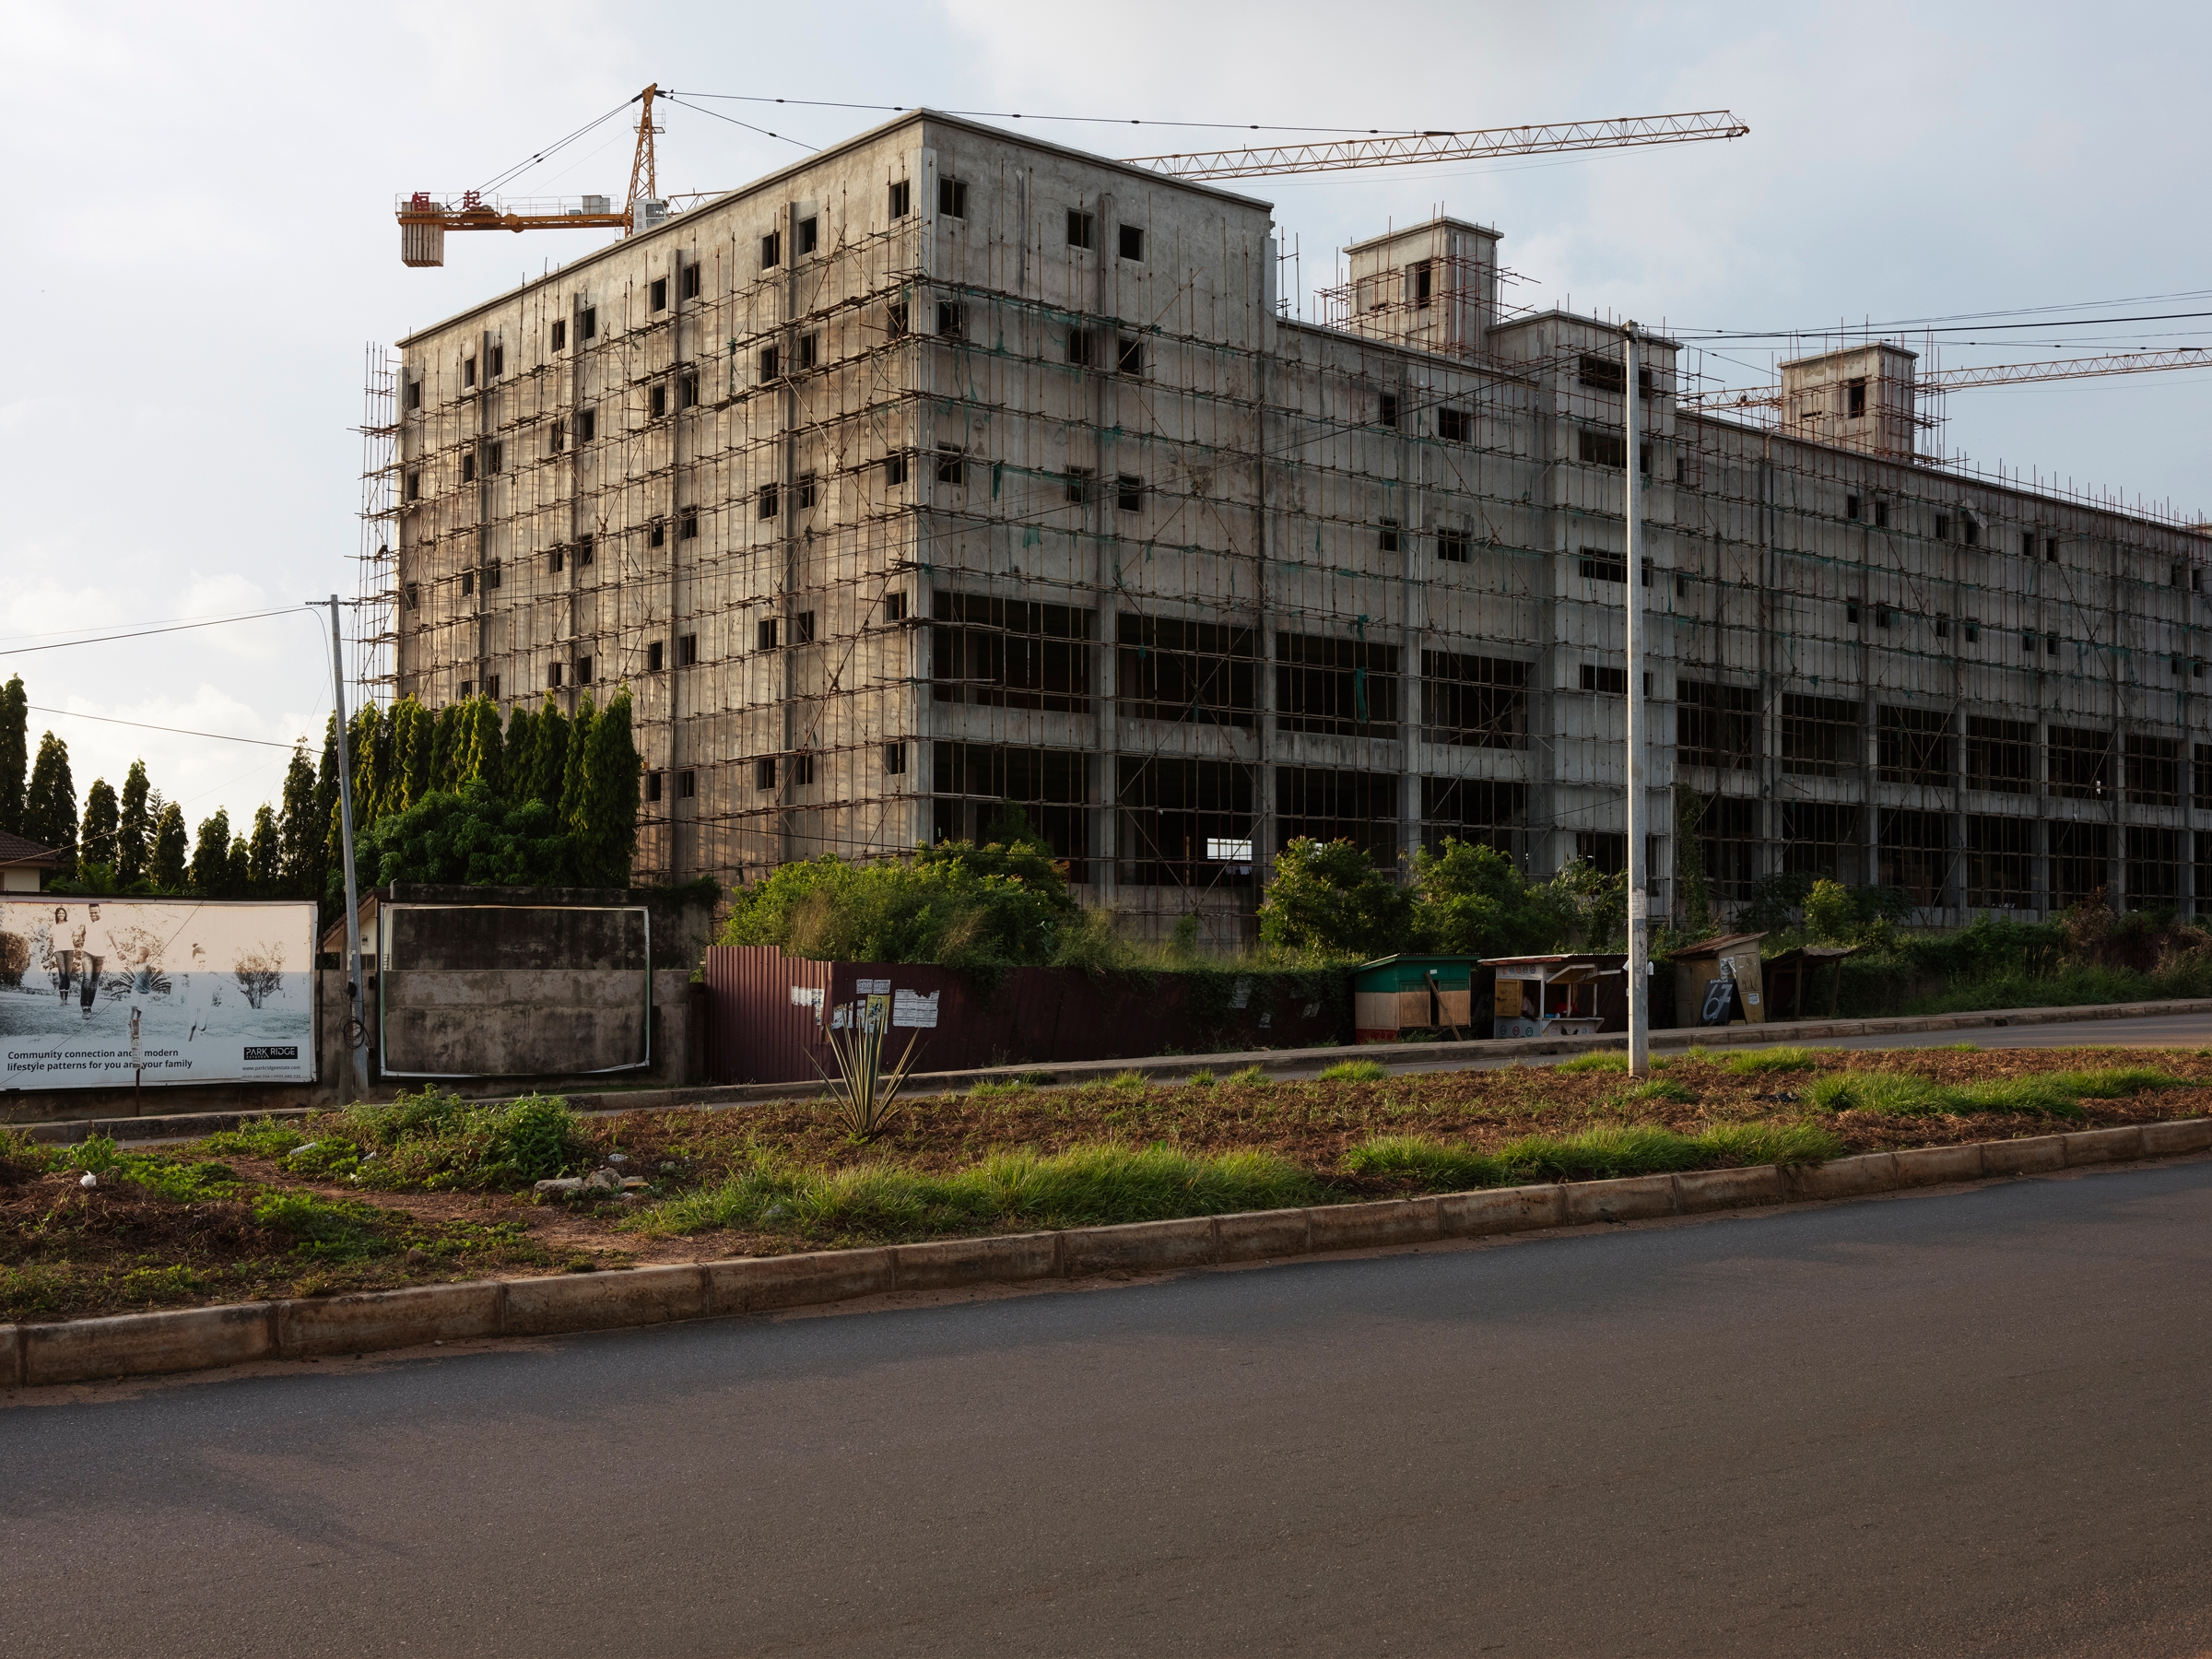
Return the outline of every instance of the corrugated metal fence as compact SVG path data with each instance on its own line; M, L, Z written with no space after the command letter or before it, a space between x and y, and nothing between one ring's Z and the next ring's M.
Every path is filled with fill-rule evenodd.
M924 1071L1310 1045L1351 1038L1348 979L1330 974L1112 973L1094 977L1074 969L1020 968L1007 971L986 988L959 971L901 964L825 963L784 956L776 947L714 947L705 952L709 1006L708 1065L716 1083L811 1080L831 1066L824 1037L837 1009L872 993L892 997L893 1054L902 1052L909 1033L917 1040L916 1068Z

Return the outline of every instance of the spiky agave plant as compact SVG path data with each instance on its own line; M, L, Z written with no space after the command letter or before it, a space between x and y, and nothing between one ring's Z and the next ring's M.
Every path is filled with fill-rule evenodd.
M853 1140L865 1143L880 1135L900 1110L897 1098L911 1072L920 1034L912 1035L896 1064L887 1075L882 1064L888 1035L888 1010L878 1002L867 1001L853 1005L849 1023L832 1025L826 1037L840 1075L833 1078L816 1063L826 1082L830 1084L841 1124Z

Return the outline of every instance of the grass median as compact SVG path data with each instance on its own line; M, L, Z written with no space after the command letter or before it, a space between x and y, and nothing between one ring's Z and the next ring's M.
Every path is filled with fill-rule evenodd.
M544 1273L1317 1205L1487 1186L1824 1159L1851 1153L2212 1114L2212 1051L1978 1050L1967 1047L1880 1052L1796 1049L1670 1054L1653 1077L1632 1082L1620 1054L1592 1054L1562 1066L1395 1074L1366 1055L1312 1080L1273 1079L1256 1070L1164 1082L1132 1074L1078 1088L1055 1087L1048 1071L914 1102L888 1135L856 1145L820 1099L579 1118L558 1098L484 1104L430 1091L298 1123L261 1123L181 1147L131 1152L100 1140L65 1148L0 1138L0 1319L36 1319L516 1274ZM540 1194L539 1181L589 1183Z

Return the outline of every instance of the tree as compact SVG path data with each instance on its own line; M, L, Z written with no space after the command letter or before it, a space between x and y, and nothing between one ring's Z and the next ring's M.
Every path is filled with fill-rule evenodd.
M591 693L583 692L569 727L563 762L561 786L556 806L560 821L565 825L572 824L582 808L586 796L586 760L592 732L597 717Z
M455 783L462 785L473 781L482 782L495 798L505 799L505 771L500 724L497 706L488 698L477 698L463 706L454 766Z
M1402 952L1415 946L1412 931L1414 894L1375 866L1347 840L1327 843L1299 837L1283 847L1259 913L1262 939L1275 947L1329 954L1352 954L1367 959Z
M530 744L526 766L519 777L512 772L516 759L510 730L510 793L513 799L536 799L558 808L562 796L568 749L571 737L570 724L548 690L530 729Z
M80 841L82 861L112 866L118 862L119 807L115 791L102 779L96 779L87 791Z
M187 879L188 835L181 809L175 803L168 803L161 809L155 832L150 876L157 889L163 893L179 894L184 891Z
M433 718L418 700L410 695L394 704L390 717L392 761L390 777L374 815L405 810L429 792L430 758L433 734Z
M78 826L77 802L65 745L49 731L43 735L26 790L21 834L63 854L62 876L74 872Z
M316 790L317 818L323 847L322 866L326 874L339 867L342 855L342 823L339 804L338 728L335 712L326 717L325 736L318 768Z
M149 809L149 784L143 760L134 760L127 773L121 798L117 830L115 865L118 879L128 887L147 875L156 818Z
M266 802L256 811L248 850L245 891L255 897L270 897L281 894L284 885L283 840L276 817Z
M361 839L360 871L367 883L380 886L396 882L460 885L566 886L574 882L573 845L549 807L541 802L512 804L500 801L480 780L471 780L456 792L433 792L404 813L385 816Z
M19 675L11 677L0 690L0 831L24 834L24 820L29 750L27 694Z
M1517 870L1510 857L1492 846L1447 839L1439 852L1418 851L1415 855L1414 931L1422 949L1441 954L1485 957L1535 954L1554 948L1567 924L1556 896L1547 885L1531 883Z
M504 793L507 799L519 803L534 798L529 788L535 739L535 714L519 703L510 714L502 743L506 774Z
M281 985L284 951L281 943L264 941L241 952L234 965L236 980L250 1006L259 1010L266 998Z
M627 888L635 853L641 762L631 737L631 693L622 686L594 722L586 743L582 796L564 823L576 842L576 862L580 879L591 887Z
M252 886L252 865L250 843L241 834L231 841L229 852L223 898L244 898L250 895Z
M276 890L295 898L318 898L324 887L323 830L317 817L317 779L303 739L294 749L283 786L280 826L279 884Z
M231 833L227 810L220 807L200 825L189 869L190 888L200 898L218 899L229 896Z
M452 793L455 786L455 759L460 738L464 705L449 703L441 707L433 721L428 792Z

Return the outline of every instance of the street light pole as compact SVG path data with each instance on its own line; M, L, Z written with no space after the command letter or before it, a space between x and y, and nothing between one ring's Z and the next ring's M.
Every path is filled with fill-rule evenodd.
M1645 855L1645 759L1648 718L1644 687L1643 509L1639 327L1632 321L1626 325L1624 347L1626 575L1626 841L1628 928L1627 987L1630 1076L1648 1076L1650 1019L1649 1000L1650 954L1648 877Z

